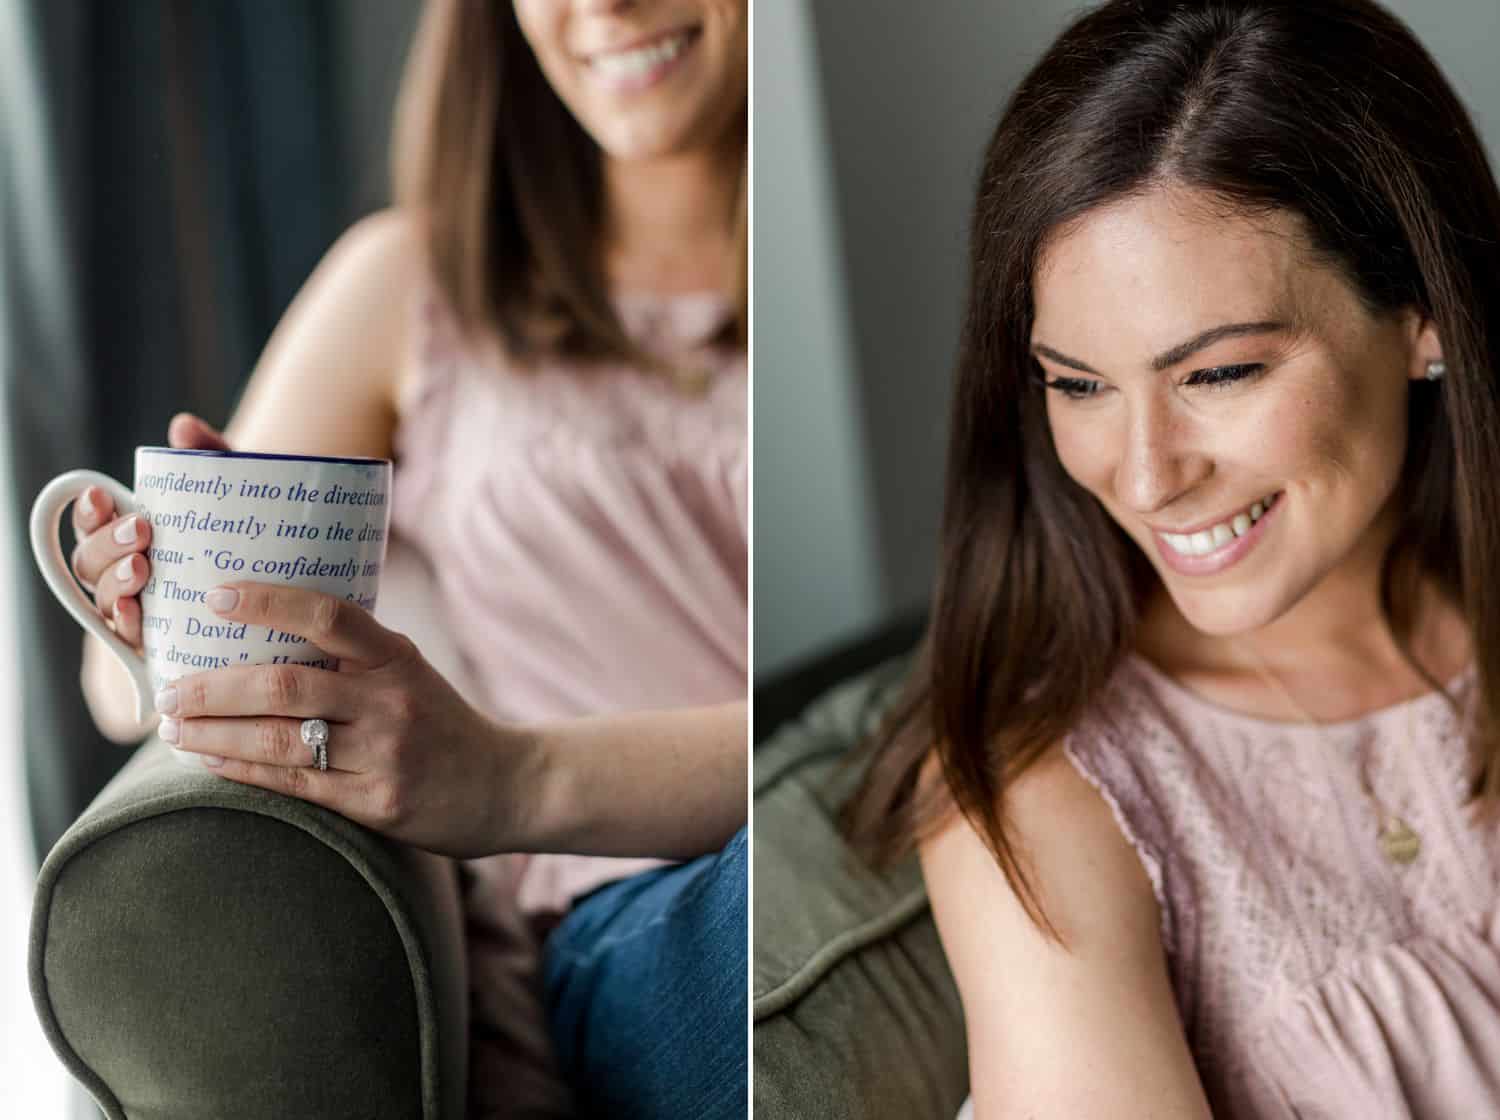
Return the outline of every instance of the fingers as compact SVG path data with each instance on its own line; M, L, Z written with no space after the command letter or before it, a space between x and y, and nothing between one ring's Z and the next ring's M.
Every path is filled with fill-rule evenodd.
M139 600L133 595L116 597L113 612L114 632L125 642L138 650L143 646L141 618L142 614Z
M132 514L125 517L114 517L111 502L108 515L87 512L75 515L75 520L98 525L82 534L72 556L72 568L82 583L93 589L100 609L107 614L119 594L134 594L144 583L149 573L149 562L143 554L148 549L151 538L151 525L142 515ZM130 563L122 567L122 562L128 559ZM95 498L96 510L101 503Z
M144 586L148 578L150 568L149 561L138 553L130 552L104 572L96 582L95 603L100 612L107 617L113 617L117 603L127 597L136 596Z
M203 716L280 716L350 722L369 712L372 703L368 694L354 675L306 666L283 664L261 664L226 667L181 677L172 682L158 699L158 711L195 722Z
M313 749L301 740L299 720L273 717L249 718L204 718L184 720L167 717L161 721L160 733L163 739L172 743L180 750L278 767L307 767L316 759ZM344 725L339 725L340 764L336 769L347 772L358 771L364 763L364 752Z
M372 614L353 602L311 589L239 581L216 587L209 597L209 605L221 618L268 626L303 638L327 655L373 668L410 652L409 640L379 623ZM232 591L232 604L222 605L213 598L218 591Z
M99 487L89 486L74 502L72 508L72 522L75 538L79 542L89 533L113 519L115 506L112 497Z
M175 415L169 424L168 435L169 446L182 449L207 450L230 450L229 444L217 430L194 414L183 412Z

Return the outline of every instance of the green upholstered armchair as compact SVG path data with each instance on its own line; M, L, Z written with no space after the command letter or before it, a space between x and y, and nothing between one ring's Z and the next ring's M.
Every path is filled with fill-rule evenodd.
M329 810L182 766L155 736L147 740L48 854L35 887L29 954L29 983L38 1015L54 1050L112 1120L268 1120L272 1117L453 1120L463 1117L468 1053L468 1002L458 864L389 840ZM385 623L411 635L432 662L463 690L458 659L431 621L429 575L412 549L392 539L377 612Z
M915 858L886 873L871 870L852 852L836 828L836 812L852 792L859 774L839 764L894 699L908 658L888 654L908 648L916 630L908 623L852 646L756 692L756 728L776 728L756 747L754 786L753 1047L756 1120L953 1120L967 1092L965 1032L958 995L939 942Z

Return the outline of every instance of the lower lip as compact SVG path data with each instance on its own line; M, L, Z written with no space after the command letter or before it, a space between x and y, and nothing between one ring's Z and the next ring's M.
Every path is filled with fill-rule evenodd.
M627 76L608 75L591 64L588 68L594 82L613 93L634 93L651 88L663 82L679 69L696 47L699 37L698 32L690 32L686 41L676 55L657 64L644 72Z
M1153 532L1160 554L1168 566L1177 573L1190 576L1203 576L1222 572L1241 560L1260 540L1285 503L1285 493L1282 492L1245 535L1234 539L1215 551L1204 555L1187 556L1180 554L1167 543L1159 532Z

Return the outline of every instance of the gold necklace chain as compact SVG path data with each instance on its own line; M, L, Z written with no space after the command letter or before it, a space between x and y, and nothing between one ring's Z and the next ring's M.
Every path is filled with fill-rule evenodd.
M1366 767L1360 766L1358 775L1366 797L1379 809L1380 823L1377 840L1384 854L1390 861L1404 866L1414 861L1420 852L1421 838L1405 820L1389 808L1376 794L1370 781ZM1307 724L1322 731L1324 726L1306 711L1289 690L1270 670L1258 653L1246 643L1241 646L1250 657L1260 675L1278 691ZM1411 743L1414 733L1413 700L1407 701L1407 743Z

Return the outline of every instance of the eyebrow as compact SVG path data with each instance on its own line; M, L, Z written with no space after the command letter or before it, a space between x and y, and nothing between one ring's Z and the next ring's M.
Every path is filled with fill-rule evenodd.
M1278 332L1290 329L1290 324L1279 321L1256 321L1221 325L1204 331L1155 357L1150 364L1153 371L1160 373L1178 364L1199 351L1227 338ZM1083 362L1069 357L1041 343L1032 343L1032 352L1069 368L1101 376L1097 371Z

